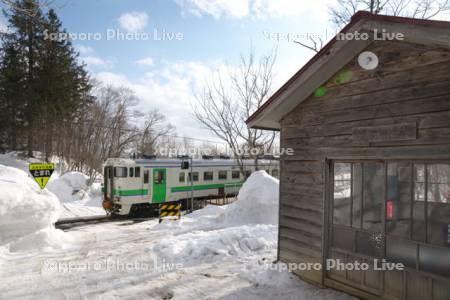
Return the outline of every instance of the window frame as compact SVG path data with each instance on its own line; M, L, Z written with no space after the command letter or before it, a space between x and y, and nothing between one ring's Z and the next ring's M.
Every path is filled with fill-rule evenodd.
M134 178L134 167L129 167L129 176L130 178Z
M218 173L218 180L228 180L228 171L226 170L219 170ZM225 178L224 176L220 176L222 175L225 174Z
M180 172L178 178L178 182L181 183L185 183L186 181L186 173L184 172Z
M327 249L324 255L330 256L333 251L337 251L345 254L369 258L374 256L358 253L356 249L355 239L353 245L348 249L337 248L333 246L333 237L334 227L347 228L354 240L358 232L365 233L371 233L369 231L359 228L333 224L334 190L334 163L351 163L353 172L353 164L357 163L372 162L380 162L384 164L384 199L382 203L382 233L383 242L382 257L392 262L401 262L390 260L387 255L388 240L393 240L396 242L411 244L416 248L415 253L418 253L415 257L416 261L413 265L405 265L405 269L415 272L428 274L430 276L448 280L450 272L444 275L438 273L438 270L430 271L432 265L437 263L429 260L427 265L418 254L427 251L443 251L450 254L450 221L448 224L448 241L447 245L434 244L429 242L429 233L428 229L429 217L427 210L429 205L428 198L427 187L428 183L427 176L428 164L438 164L450 165L450 161L434 159L430 160L424 159L369 159L327 159L326 191L327 205L326 209L327 219L326 239L328 244ZM425 203L425 210L424 215L426 227L425 228L425 241L420 241L414 240L412 236L413 228L410 227L410 235L406 238L386 233L387 221L388 223L386 206L388 198L388 176L388 166L393 163L409 163L411 170L411 186L409 186L411 194L409 200L410 204L410 226L414 222L413 217L413 204L419 202ZM415 193L416 183L416 175L415 166L425 164L425 201L417 201ZM446 204L450 210L450 202L430 202L433 203ZM441 219L440 223L447 224L447 219ZM353 176L352 179L352 190L353 188ZM351 212L353 215L353 208Z
M128 176L128 167L114 167L114 177L117 178L127 178ZM124 175L119 175L121 176L117 175L118 168L122 170Z
M154 176L153 181L154 184L162 184L164 183L166 179L165 176L165 172L162 170L154 170L156 171L152 174L159 174L156 176Z
M198 182L199 180L199 172L197 171L192 172L192 175L191 174L191 172L188 172L188 177L187 175L188 181L189 182L191 182L191 176L192 176L192 182Z
M232 170L232 179L240 179L241 177L241 173L240 171ZM237 176L233 176L236 174L237 174Z
M212 171L204 171L203 174L203 181L213 181L214 179L214 172ZM206 176L207 174L211 176Z

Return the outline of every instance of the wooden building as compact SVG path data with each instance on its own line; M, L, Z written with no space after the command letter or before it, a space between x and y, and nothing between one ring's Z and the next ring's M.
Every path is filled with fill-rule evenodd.
M323 268L295 271L301 278L314 284L338 289L365 299L450 300L450 22L434 21L375 15L359 11L344 29L271 97L264 105L247 120L249 127L280 131L281 148L293 148L294 154L281 156L279 223L279 260L289 263L295 263L303 267L308 263L319 263ZM342 262L371 264L370 270L339 270L325 265L332 259ZM375 259L404 264L405 270L381 271L372 267Z

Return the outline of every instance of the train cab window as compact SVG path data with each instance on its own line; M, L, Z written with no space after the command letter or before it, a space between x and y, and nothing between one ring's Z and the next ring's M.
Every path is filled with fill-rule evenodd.
M199 180L199 173L197 172L193 172L192 175L192 181L194 181L194 182ZM191 181L191 173L188 173L188 180Z
M129 168L129 177L134 177L134 168L130 167L132 168Z
M232 171L232 179L239 179L240 177L240 171Z
M279 173L278 174L278 169L273 169L272 172L272 176L274 177L278 177Z
M150 171L146 170L144 172L144 177L143 182L144 184L149 183L149 172Z
M135 167L134 172L134 176L138 178L140 177L140 167Z
M114 177L121 177L123 178L127 177L127 168L125 167L115 167L114 170Z
M179 175L179 182L185 182L185 172L180 172Z
M221 180L227 180L227 171L219 171L218 175L218 179Z
M154 183L159 184L163 183L164 181L164 172L162 171L158 171L154 172Z
M206 181L212 181L213 179L213 172L209 171L207 171L203 173L203 180Z

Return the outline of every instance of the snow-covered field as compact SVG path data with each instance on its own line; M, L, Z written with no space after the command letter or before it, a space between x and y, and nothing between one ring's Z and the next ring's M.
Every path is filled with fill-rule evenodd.
M243 186L236 202L227 206L217 207L211 206L182 217L181 221L166 221L158 225L156 220L143 222L125 221L84 226L65 232L54 229L50 223L54 220L58 202L53 193L43 194L43 198L37 198L39 190L31 188L23 192L39 199L42 203L27 203L41 217L26 216L41 227L30 226L26 232L16 232L12 226L6 230L0 225L0 299L309 299L353 299L349 296L327 289L320 289L305 283L286 271L279 271L273 262L276 258L277 228L277 209L278 181L261 171L253 174ZM12 247L17 241L25 238L27 247ZM31 233L35 244L40 239L42 247L33 247L28 237ZM0 183L5 185L5 179L0 174ZM16 200L24 201L25 197L14 196ZM0 221L5 215L6 211L0 211ZM15 224L21 229L25 220ZM6 203L0 201L0 208ZM21 194L16 190L13 194Z

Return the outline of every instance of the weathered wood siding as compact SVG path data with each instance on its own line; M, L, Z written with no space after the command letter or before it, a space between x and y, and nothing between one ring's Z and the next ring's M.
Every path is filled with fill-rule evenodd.
M371 158L450 158L450 52L444 49L434 48L400 42L374 42L366 49L377 54L380 61L378 68L371 71L364 70L357 64L357 57L326 83L326 94L321 97L311 96L282 119L281 126L281 147L295 149L295 155L282 157L281 170L279 256L283 262L321 262L324 194L324 178L325 158L343 158L348 157ZM354 140L352 132L355 127L377 126L415 122L417 126L417 139L411 139L363 143ZM322 277L321 272L299 272L300 277L320 284Z

